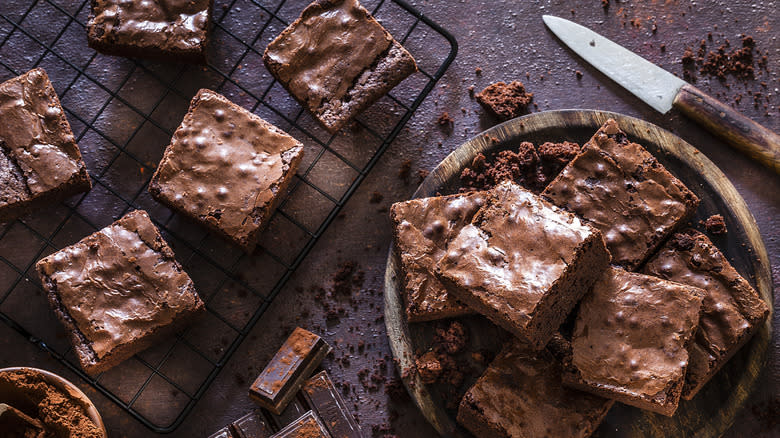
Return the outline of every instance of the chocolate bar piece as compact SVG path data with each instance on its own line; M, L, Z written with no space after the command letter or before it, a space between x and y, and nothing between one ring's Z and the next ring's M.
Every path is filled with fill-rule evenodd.
M235 438L267 438L271 436L273 432L270 423L259 408L248 413L231 424L230 427Z
M235 438L235 437L228 426L226 426L209 436L209 438Z
M308 411L300 418L275 434L271 438L332 438L332 436L327 430L320 418L312 411Z
M293 397L292 399L282 411L280 415L271 415L271 420L276 422L276 430L279 430L292 423L305 414L305 413L311 409L301 401L299 397Z
M323 421L331 435L335 438L360 438L363 436L360 428L355 419L346 406L346 405L326 371L322 371L306 381L302 388L302 393L308 404L319 416Z
M331 351L331 347L320 337L308 331L297 327L251 386L249 396L261 405L275 414L280 415L289 402L294 398L304 381L320 363L325 356Z

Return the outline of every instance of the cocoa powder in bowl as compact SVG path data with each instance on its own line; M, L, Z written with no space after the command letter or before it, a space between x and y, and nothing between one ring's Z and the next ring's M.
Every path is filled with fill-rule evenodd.
M91 412L85 396L76 389L58 383L57 376L43 371L29 368L13 368L0 371L0 403L5 403L12 406L33 418L40 420L47 429L46 437L59 438L105 438L105 431L99 416L95 411Z

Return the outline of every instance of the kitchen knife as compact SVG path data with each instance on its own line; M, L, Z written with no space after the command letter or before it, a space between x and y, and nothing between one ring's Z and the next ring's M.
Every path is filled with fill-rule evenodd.
M547 27L565 44L590 64L656 110L664 114L674 107L752 158L760 162L780 174L780 136L763 126L749 119L730 107L647 60L606 38L582 26L565 19L544 14L543 19Z

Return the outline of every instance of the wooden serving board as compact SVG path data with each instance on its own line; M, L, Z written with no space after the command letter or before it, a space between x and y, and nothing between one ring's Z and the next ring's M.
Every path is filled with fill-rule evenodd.
M764 300L772 306L772 286L768 256L755 221L743 199L722 172L698 150L675 135L648 122L615 113L586 110L563 110L537 113L514 119L485 131L460 146L439 164L423 182L413 196L417 198L457 192L460 185L459 175L478 153L487 154L516 147L522 140L535 143L569 141L584 144L608 118L613 118L632 141L642 144L665 166L702 199L693 223L717 213L724 216L728 229L727 235L720 237L710 236L735 267L758 291ZM760 371L764 365L771 338L771 313L765 324L750 342L736 354L692 401L682 400L675 416L670 418L618 404L614 406L594 437L718 437L727 430L753 390ZM397 257L391 247L385 275L385 319L392 352L402 372L414 364L415 352L422 352L430 346L436 323L407 323L400 294L401 286ZM427 419L443 437L469 437L469 433L455 423L455 409L446 407L443 395L446 389L438 385L425 386L417 375L405 375L403 380L412 398ZM475 316L462 319L470 333L469 347L475 351L497 351L505 335L481 317ZM474 381L473 377L458 390L462 392ZM484 365L470 364L477 368Z

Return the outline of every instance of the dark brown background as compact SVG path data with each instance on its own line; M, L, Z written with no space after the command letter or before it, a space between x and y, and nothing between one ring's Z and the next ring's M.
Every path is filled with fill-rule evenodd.
M618 112L642 118L674 132L706 154L730 178L751 209L762 232L772 262L775 290L780 284L780 177L743 157L676 112L661 116L587 65L561 46L542 25L541 14L550 14L572 19L618 42L675 73L682 74L680 59L687 46L695 46L711 32L716 43L726 38L737 44L742 33L753 35L760 51L768 53L770 74L764 72L753 81L741 82L731 77L723 84L700 76L696 85L732 104L738 94L746 95L737 107L744 114L776 131L780 131L777 96L780 47L776 6L753 1L648 1L612 2L606 11L597 0L569 2L464 1L416 0L411 3L455 34L461 49L453 65L346 207L344 218L336 220L304 264L181 427L172 436L205 436L254 406L247 396L248 385L296 324L320 332L336 347L336 358L352 356L349 361L326 359L324 366L336 381L350 381L354 390L348 397L369 436L389 433L404 437L432 437L434 433L409 400L392 401L381 384L375 391L361 384L358 375L362 369L393 377L392 363L384 372L377 363L389 353L382 317L382 278L391 236L386 209L392 202L409 198L416 186L416 171L431 169L460 143L496 122L483 113L467 91L474 84L478 90L494 81L521 79L532 93L539 109L591 108ZM780 409L780 336L776 335L757 392L726 436L778 436ZM315 301L311 286L328 286L333 274L344 261L356 261L366 274L357 309L338 321L326 321L321 303ZM48 369L69 377L69 373L37 350L5 325L0 324L0 366L29 365ZM80 384L99 406L111 436L150 436L150 432L92 389ZM408 183L398 177L398 169L405 160L412 161L412 178ZM769 95L769 105L754 107L748 90ZM446 111L455 120L451 127L438 126L437 119ZM359 338L366 341L365 351L350 353L346 344L356 345ZM368 202L375 191L384 195L380 203ZM574 72L578 70L584 74L579 81ZM392 22L393 16L384 16L384 22ZM251 25L252 17L241 17Z

